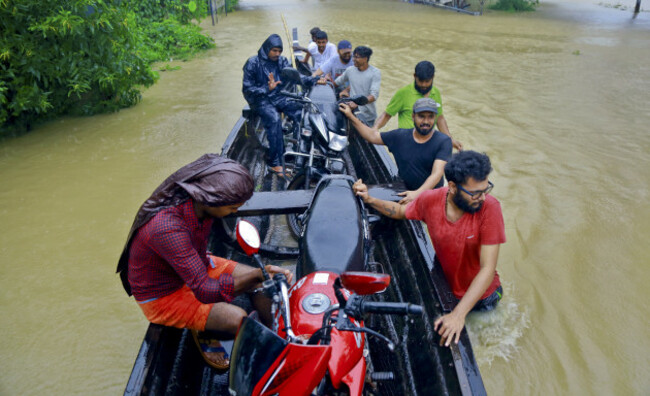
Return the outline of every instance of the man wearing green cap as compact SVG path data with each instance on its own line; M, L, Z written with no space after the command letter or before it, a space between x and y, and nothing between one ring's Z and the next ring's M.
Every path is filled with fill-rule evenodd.
M408 129L402 128L382 133L366 125L353 114L351 108L346 104L340 104L339 108L350 120L353 126L365 140L373 144L386 145L393 155L399 171L399 176L404 180L407 190L399 195L404 197L399 204L405 204L411 202L424 191L444 186L444 166L451 157L452 149L452 142L450 137L434 129L438 111L438 105L432 98L423 98L416 101L412 109L412 119L414 126Z

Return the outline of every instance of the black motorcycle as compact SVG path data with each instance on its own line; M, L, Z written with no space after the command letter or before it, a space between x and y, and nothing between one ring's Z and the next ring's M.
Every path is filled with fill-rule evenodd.
M348 145L347 124L345 117L338 109L339 103L353 102L360 106L367 104L368 100L366 96L359 96L337 100L334 88L331 84L320 85L316 84L309 90L302 93L288 92L281 93L303 104L300 125L293 127L293 138L289 141L283 157L285 168L290 170L294 175L287 186L287 190L308 189L312 188L324 175L333 174L346 174L346 167L342 155ZM286 81L301 85L300 73L294 68L286 68L282 71L281 78ZM299 234L301 226L297 215L287 215L291 231L295 238Z

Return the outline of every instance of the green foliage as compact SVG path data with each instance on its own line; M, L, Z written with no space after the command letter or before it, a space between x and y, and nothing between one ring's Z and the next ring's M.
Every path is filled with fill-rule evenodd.
M202 35L199 27L190 23L207 15L207 3L202 0L0 0L0 133L26 131L35 122L63 114L82 114L87 115L108 111L113 111L136 104L141 98L140 89L156 82L157 75L150 67L150 62L172 58L184 60L199 50L215 46L211 39Z
M539 4L539 0L498 0L496 4L493 4L489 6L490 9L504 11L512 12L527 11L535 11L535 4Z

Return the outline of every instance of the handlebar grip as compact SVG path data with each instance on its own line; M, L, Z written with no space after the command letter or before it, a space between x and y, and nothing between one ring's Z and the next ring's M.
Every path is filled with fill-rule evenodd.
M301 95L293 93L286 91L281 91L280 93L285 96L287 96L296 99L303 99Z
M361 306L361 311L364 313L389 314L402 315L422 315L423 311L423 307L419 305L408 303L382 302L378 302L364 301Z

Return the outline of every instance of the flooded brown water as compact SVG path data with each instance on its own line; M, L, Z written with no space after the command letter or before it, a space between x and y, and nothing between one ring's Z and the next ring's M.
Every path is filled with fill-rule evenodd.
M446 116L452 133L468 148L489 153L494 165L494 193L504 208L508 242L502 248L498 267L507 293L496 312L468 318L468 324L488 394L650 395L649 367L650 233L650 13L642 13L633 21L630 11L595 5L596 1L544 2L537 12L520 15L492 13L476 17L395 1L241 0L242 10L220 19L218 25L202 24L215 39L218 48L182 66L182 70L162 73L160 81L144 93L143 103L118 113L87 118L64 118L41 126L25 136L0 142L0 256L0 395L113 395L122 393L147 325L136 304L124 294L114 269L135 212L143 200L171 172L205 152L218 151L244 103L241 93L241 66L271 32L284 34L280 14L301 32L301 43L307 43L307 31L316 24L328 32L332 41L345 39L374 48L371 63L383 70L378 109L384 109L395 90L411 81L414 64L423 59L433 60L437 68L435 83L442 91Z

